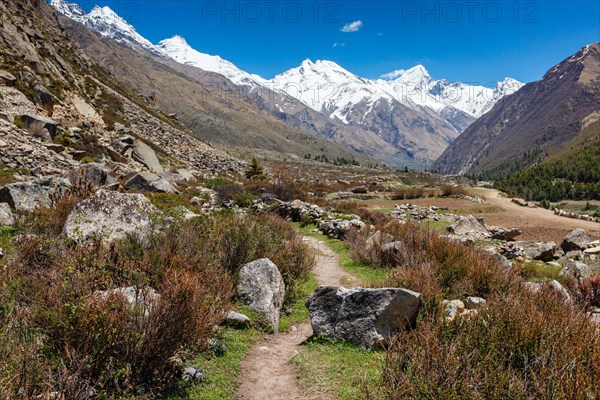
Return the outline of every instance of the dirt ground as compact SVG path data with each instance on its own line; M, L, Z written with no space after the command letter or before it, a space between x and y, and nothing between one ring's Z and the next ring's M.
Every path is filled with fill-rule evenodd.
M238 394L238 400L331 400L331 396L324 394L318 394L308 397L304 395L298 383L294 366L290 363L290 359L296 354L300 345L312 335L312 329L310 323L304 323L294 327L290 332L280 333L268 336L251 350L242 363L242 372ZM358 284L358 279L349 275L340 268L337 254L323 242L311 237L305 237L304 241L317 250L313 271L320 285L342 286L342 282L349 282L349 288Z
M583 228L592 239L600 239L600 223L571 219L554 215L552 211L541 208L528 208L519 206L507 198L500 197L498 191L491 189L478 188L471 190L472 194L484 196L486 204L478 204L465 199L447 198L430 198L410 200L386 201L377 201L369 202L369 207L391 207L395 204L408 203L420 206L434 206L447 208L451 210L459 210L463 213L470 213L479 217L484 217L486 224L504 227L519 227L524 233L517 238L521 240L553 241L559 244L568 233L577 228Z

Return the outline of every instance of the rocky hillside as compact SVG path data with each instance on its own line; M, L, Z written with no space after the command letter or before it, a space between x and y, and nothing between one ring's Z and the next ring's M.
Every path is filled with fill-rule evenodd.
M532 152L539 155L556 152L563 144L575 139L582 131L585 119L595 112L600 111L600 42L583 47L580 51L549 70L539 81L528 84L515 93L500 100L491 110L472 125L457 139L434 164L434 168L445 174L484 174L492 178L505 176L516 160L524 159L520 169L540 159L530 156Z
M117 179L147 168L157 173L184 168L199 176L230 175L243 171L243 163L203 142L175 121L153 108L152 104L125 87L87 57L59 25L57 12L44 2L31 0L23 2L11 1L1 3L0 56L0 100L2 163L14 169L20 169L35 176L59 173L84 163L101 162L114 171Z

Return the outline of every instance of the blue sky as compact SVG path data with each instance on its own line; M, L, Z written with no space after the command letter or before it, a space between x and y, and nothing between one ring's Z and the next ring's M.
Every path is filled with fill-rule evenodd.
M222 56L247 71L268 78L297 65L306 58L332 60L359 76L375 78L392 71L423 64L433 77L472 83L488 84L509 76L525 82L537 80L550 68L583 46L600 40L600 1L594 1L434 1L296 1L274 0L257 1L103 0L77 0L88 12L94 4L109 6L135 26L140 33L154 43L177 34L184 36L191 45L199 51Z

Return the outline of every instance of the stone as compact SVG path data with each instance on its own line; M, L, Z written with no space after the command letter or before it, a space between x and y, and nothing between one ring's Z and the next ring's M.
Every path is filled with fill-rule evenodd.
M555 242L518 241L515 242L510 242L500 248L502 253L508 258L515 258L521 256L535 260L540 260L546 262L553 260L558 247Z
M124 185L125 189L130 190L137 190L143 192L177 193L179 193L177 189L167 181L152 173L148 172L141 172L128 179Z
M15 221L10 205L7 203L0 203L0 226L13 225L14 225Z
M597 247L592 247L585 250L584 249L584 253L589 254L593 254L600 253L600 246L595 246Z
M181 178L185 181L191 181L195 179L194 175L187 170L183 169L178 169L177 171L176 169L176 173L180 175Z
M182 380L189 382L194 382L198 383L204 381L205 379L205 374L197 368L193 366L185 366L183 372L182 376Z
M69 239L81 242L96 237L100 237L105 241L111 241L121 239L130 234L138 235L142 239L146 238L151 232L152 216L158 214L158 210L153 206L147 198L140 194L126 194L101 189L97 191L95 195L77 204L68 217L63 230L63 235Z
M517 228L507 228L493 227L489 227L489 231L490 231L492 235L492 239L508 241L512 241L518 236L522 234L521 229Z
M163 173L164 169L161 165L159 160L155 152L149 145L144 142L140 140L135 140L132 158L145 166L151 171L157 173Z
M0 70L0 83L7 86L11 87L15 85L17 78L12 74L4 70Z
M328 286L321 286L310 296L306 303L308 309L310 313L311 324L315 335L321 335L336 340L345 340L362 346L369 349L378 347L395 334L402 330L408 329L414 326L422 298L421 294L401 288L365 289L360 288L350 289Z
M32 181L26 182L13 183L0 188L0 202L8 203L13 210L31 211L40 207L50 207L52 202L51 196L56 193L66 189L71 185L67 179L54 177L44 177Z
M579 284L585 279L593 275L592 269L587 265L581 262L572 260L569 260L564 263L563 268L560 273L560 275L568 277L574 280Z
M486 300L480 297L467 297L465 300L465 306L467 310L479 310L485 307L487 303Z
M65 149L65 147L63 145L55 143L50 143L48 144L44 144L44 148L45 147L49 150L50 150L56 153L60 153L64 151Z
M96 163L89 163L87 164L83 164L76 168L72 170L68 176L69 181L74 184L81 180L91 184L95 187L99 187L104 185L107 181L108 173L108 168L104 164Z
M591 242L591 240L585 231L581 228L577 228L567 235L563 240L561 247L565 252L577 250L583 250L587 249L587 245Z
M495 260L502 266L506 268L510 268L512 267L512 263L508 258L501 254L491 249L484 248L482 250Z
M460 218L454 223L448 227L448 231L456 235L460 235L473 236L479 238L489 238L492 236L485 226L474 217L469 215Z
M285 295L285 285L279 269L271 260L264 258L246 264L240 269L237 290L240 301L254 311L262 315L272 328L274 332L278 332L280 314Z
M237 327L244 327L248 326L251 322L250 318L243 314L233 311L229 311L226 315L224 321L226 325Z
M30 131L40 130L45 129L49 132L52 138L56 137L57 132L58 122L51 118L46 117L33 114L24 114L19 117L23 123L24 127Z

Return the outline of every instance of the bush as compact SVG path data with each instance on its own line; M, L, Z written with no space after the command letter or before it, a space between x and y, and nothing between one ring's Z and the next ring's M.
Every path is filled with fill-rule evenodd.
M395 190L392 196L392 200L405 200L421 198L425 197L426 193L424 187L402 187Z
M443 197L458 196L467 194L467 192L464 187L458 185L454 185L446 184L440 187L440 195Z

